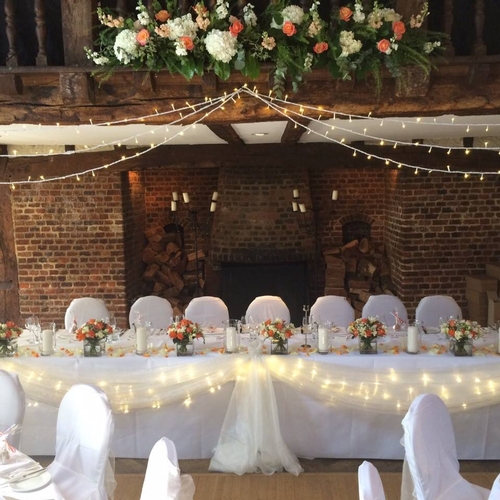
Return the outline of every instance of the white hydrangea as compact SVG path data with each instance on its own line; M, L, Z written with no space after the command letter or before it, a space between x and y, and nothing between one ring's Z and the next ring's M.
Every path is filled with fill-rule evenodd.
M191 15L189 14L173 19L170 19L166 22L169 29L169 33L168 38L171 40L177 40L180 36L185 36L189 37L194 40L196 37L198 26L193 20Z
M132 60L136 58L139 54L139 48L138 44L136 40L136 32L129 29L123 29L117 36L115 40L114 47L114 52L117 59L125 64L127 64Z
M346 57L351 54L356 53L360 51L362 47L362 42L354 38L354 33L350 31L342 31L340 34L339 42L342 48L341 57Z
M243 18L246 25L252 27L257 25L257 17L254 11L254 7L251 3L247 3L243 9Z
M149 14L146 12L142 11L138 14L137 18L139 22L142 26L145 26L149 24L151 20L150 19Z
M217 0L216 7L215 11L218 18L219 19L225 19L229 14L229 4L228 2L224 2L224 0Z
M299 25L303 22L304 16L304 12L302 8L296 5L291 5L283 8L282 14L284 21L289 21L295 24Z
M185 45L178 40L175 43L175 52L177 56L187 56L187 50L185 47Z
M229 63L236 53L238 44L237 37L233 37L229 31L223 31L214 29L208 33L204 41L208 53L217 61Z
M386 8L384 8L380 10L380 14L386 22L393 22L400 21L401 19L401 15L397 13L396 13L394 9Z

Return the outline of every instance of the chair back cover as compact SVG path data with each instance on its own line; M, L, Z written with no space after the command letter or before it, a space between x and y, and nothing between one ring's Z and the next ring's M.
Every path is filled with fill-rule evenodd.
M100 320L109 317L109 312L103 300L89 297L85 297L81 298L73 299L66 311L65 316L65 329L69 331L72 327L75 320L78 328L90 319L95 319Z
M421 299L416 309L416 313L415 314L416 320L422 321L424 326L436 328L440 326L439 324L440 318L447 319L452 316L462 320L462 311L460 307L452 297L443 295L437 295L433 296L428 296Z
M163 437L154 445L150 453L145 476L140 500L192 500L195 492L195 486L192 478L188 475L181 475L178 465L177 454L174 443L165 437Z
M253 322L261 323L269 319L273 320L278 318L282 319L286 322L290 322L290 312L284 301L279 296L273 296L268 295L256 297L249 305L245 315L247 322L251 316Z
M15 373L8 372L0 369L0 432L4 431L15 424L22 425L25 413L25 394L18 377ZM19 444L22 428L20 428L14 434L9 436L7 440L14 448L19 448Z
M129 322L130 328L139 318L144 322L150 322L153 329L163 329L168 327L172 323L173 311L172 306L168 300L157 296L147 296L138 298L131 307L129 315Z
M408 466L403 468L403 475L401 495L402 500L407 500L414 498L421 500L488 500L489 491L481 487L471 484L460 476L452 422L448 411L442 400L436 394L422 394L415 398L402 422L404 433L405 461ZM413 496L409 496L413 490Z
M224 326L223 321L227 321L229 318L229 314L227 306L220 298L211 296L205 296L201 297L196 297L191 300L185 310L184 314L185 318L198 323L206 327L211 326L219 328Z
M369 297L369 298L362 310L362 317L371 317L378 316L380 321L391 327L395 325L395 318L392 313L397 309L398 316L407 322L408 320L407 310L403 303L399 298L392 295L374 295Z
M358 478L359 500L384 500L386 499L381 478L376 468L369 461L365 461L358 467Z
M494 482L488 498L488 500L500 500L500 473L496 478Z
M354 310L345 297L341 296L327 295L328 296L318 297L314 304L311 306L310 313L316 323L321 324L328 321L340 327L348 327L351 322L355 320L355 315Z
M56 429L56 443L55 458L48 469L54 482L66 499L90 500L108 500L108 496L112 498L116 484L113 469L109 458L111 441L114 429L114 421L110 405L105 393L96 387L84 384L78 384L71 387L62 399L58 414Z

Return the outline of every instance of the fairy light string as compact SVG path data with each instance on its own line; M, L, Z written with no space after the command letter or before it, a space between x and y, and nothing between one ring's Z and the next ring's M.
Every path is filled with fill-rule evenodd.
M347 113L289 101L287 96L283 99L273 97L271 92L267 95L259 93L255 86L252 90L246 85L229 93L193 104L186 102L185 106L177 108L172 104L171 110L152 112L138 117L129 117L117 120L95 123L90 119L90 125L103 127L145 122L150 119L161 117L171 118L176 113L179 117L142 132L89 147L84 145L85 150L53 151L46 153L32 153L22 154L14 153L0 154L0 158L21 158L69 156L86 152L92 152L134 141L138 144L140 138L155 134L163 129L167 132L169 126L183 126L176 133L140 151L135 151L129 155L123 155L118 159L103 165L97 165L77 173L48 177L41 175L36 179L29 178L24 180L0 181L0 185L10 185L13 190L17 185L36 184L73 178L80 180L82 175L91 174L94 178L97 172L145 154L185 134L185 129L194 128L214 112L225 109L225 105L230 102L235 103L244 95L257 99L265 106L294 124L294 128L300 127L306 132L327 141L347 148L352 152L352 156L363 155L368 160L378 160L398 168L410 168L417 174L421 171L463 175L466 179L472 176L479 176L482 181L485 176L498 175L500 171L469 171L452 168L449 164L439 167L430 167L416 165L364 150L360 147L347 143L344 137L340 140L328 135L331 130L340 131L360 137L363 142L367 140L376 141L381 145L390 145L395 149L399 146L425 147L430 154L434 150L446 150L448 155L455 150L464 152L467 156L473 151L490 151L500 154L500 147L488 147L489 141L485 140L483 146L472 147L429 144L424 141L412 142L387 138L368 132L368 126L360 132L337 122L333 125L321 119L342 118L342 122L351 123L355 120L365 120L368 125L382 128L385 122L400 124L404 128L408 126L416 127L420 125L447 127L462 127L469 136L474 136L473 130L481 128L487 132L491 129L500 128L500 123L455 123L455 117L451 117L450 123L437 122L435 117L432 121L424 121L419 117L408 120L396 118L375 118L371 112L366 115ZM317 125L323 132L311 128L311 124ZM304 119L310 120L308 124L304 124ZM306 111L317 116L309 116ZM75 127L76 133L81 132ZM185 123L194 119L190 124Z

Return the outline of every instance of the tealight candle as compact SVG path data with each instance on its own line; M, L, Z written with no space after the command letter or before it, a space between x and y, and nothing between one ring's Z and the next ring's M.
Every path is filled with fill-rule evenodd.
M326 327L320 326L318 329L318 352L321 354L327 354L329 349L329 339L328 330Z
M147 330L145 326L138 326L136 329L136 350L137 354L143 354L147 352Z
M228 353L232 353L237 351L238 345L237 332L235 327L227 327L226 330L226 350Z

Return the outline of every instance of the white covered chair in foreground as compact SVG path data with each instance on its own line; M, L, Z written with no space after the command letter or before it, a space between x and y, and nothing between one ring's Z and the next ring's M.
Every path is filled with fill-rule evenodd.
M25 393L22 387L17 374L9 372L4 370L0 370L0 433L6 430L11 426L16 424L20 426L15 433L9 436L7 440L14 448L19 448L19 444L25 412L26 403L25 402Z
M406 322L408 321L408 317L406 308L403 303L398 297L391 295L371 295L362 310L362 317L373 317L378 316L380 321L390 327L394 326L396 321L394 315L393 315L396 310L399 317Z
M500 500L500 473L496 478L494 482L488 498L488 500Z
M146 296L139 298L132 304L129 315L129 325L131 326L139 319L144 322L150 322L153 329L163 329L168 327L172 323L173 311L172 306L168 300L157 296Z
M451 316L462 320L462 311L460 307L452 297L443 295L436 295L434 296L427 296L421 299L417 307L415 316L417 320L422 322L425 327L439 328L440 317L447 321Z
M107 397L103 391L93 386L84 384L78 384L71 387L62 399L58 413L56 429L56 441L55 458L48 468L54 482L61 492L64 498L70 500L107 500L112 497L116 486L113 468L109 458L111 441L114 429L114 422L111 408Z
M256 297L249 305L244 316L248 319L252 317L252 321L256 323L261 323L269 319L273 320L277 318L283 319L286 322L290 322L290 312L284 301L279 296L273 296L268 295Z
M221 328L224 326L223 321L227 321L229 318L229 314L227 306L221 298L210 296L205 296L201 297L196 297L191 300L185 310L184 314L185 318L197 323L205 327L212 327Z
M179 469L176 449L174 443L165 437L163 437L154 445L149 456L140 500L192 500L195 492L195 486L192 477L188 475L181 475Z
M109 316L109 312L103 300L90 297L74 298L65 312L65 330L70 331L75 321L78 328L90 319L104 320Z
M468 482L460 475L453 426L448 410L442 400L436 394L422 394L415 398L402 422L404 433L403 441L405 450L405 461L403 469L401 500L411 500L415 498L419 500L487 500L490 494L489 490Z
M369 461L365 461L358 467L358 478L359 500L386 500L384 489L380 476L376 468Z
M318 297L314 304L311 306L310 313L316 323L330 322L337 326L347 328L351 322L355 320L355 315L354 310L345 297L341 296L327 295L328 296Z

